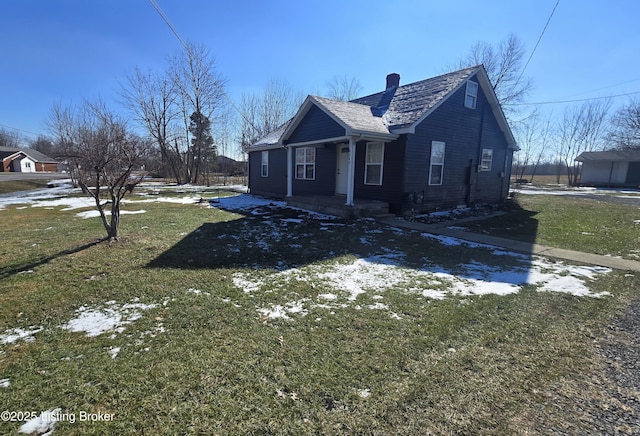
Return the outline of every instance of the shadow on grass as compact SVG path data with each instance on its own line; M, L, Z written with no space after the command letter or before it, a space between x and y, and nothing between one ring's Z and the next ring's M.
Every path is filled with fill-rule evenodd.
M505 205L503 210L506 214L484 220L480 220L466 225L467 230L474 232L503 238L516 240L527 244L532 248L536 241L538 233L538 220L535 218L538 212L525 209L515 200L509 200Z
M328 219L324 220L316 218L303 211L285 208L263 206L243 213L244 217L231 221L203 224L148 264L147 268L208 269L245 267L278 269L304 265L347 253L356 240L345 221Z
M200 269L241 268L280 270L299 267L344 256L351 255L370 263L396 265L422 272L455 274L462 278L496 281L519 286L526 282L533 262L532 256L512 256L498 255L495 248L444 238L431 238L383 226L371 220L351 222L318 218L303 211L283 207L263 206L243 212L244 217L232 221L213 223L205 223L147 264L147 268ZM522 234L529 234L529 244L534 244L537 222L533 217L535 213L516 209L506 216L494 218L502 220L490 226L520 226ZM480 222L473 225L484 225Z
M38 267L48 263L58 258L77 253L100 244L108 240L108 238L103 238L74 248L61 251L50 256L45 257L37 261L28 263L16 264L0 268L0 279L7 278L12 276Z

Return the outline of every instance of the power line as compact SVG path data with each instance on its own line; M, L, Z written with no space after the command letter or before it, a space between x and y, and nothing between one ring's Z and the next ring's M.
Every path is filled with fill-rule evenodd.
M631 80L611 85L604 86L599 88L587 91L581 92L566 96L565 98L569 98L577 96L591 93L623 85L635 82L640 80L640 79L633 79Z
M18 128L1 123L0 122L0 127L6 128L17 131L26 133L30 135L32 135L36 137L41 136L41 134Z
M519 82L528 66L541 40L546 31L547 28L559 4L560 0L557 0L555 5L550 15L549 16L547 21L533 49L530 54L530 55L521 72L520 75L516 81L516 83Z
M166 15L160 7L155 0L149 0L152 6L160 16L175 36L183 46L191 58L192 56L191 51L188 45L181 37L177 31L173 26Z
M582 99L566 100L550 101L543 102L525 103L516 103L510 105L514 106L521 106L538 105L559 104L579 102L606 99L621 97L633 95L640 94L640 90L635 92L627 93L607 96L597 97Z
M174 35L185 49L190 59L196 59L200 63L200 58L194 56L190 47L183 39L171 23L166 15L156 1L157 0L149 0L149 2L170 29ZM226 92L216 79L213 82L215 87L220 91L223 96L236 112L257 132L259 131L250 120L246 116L235 104L230 98Z

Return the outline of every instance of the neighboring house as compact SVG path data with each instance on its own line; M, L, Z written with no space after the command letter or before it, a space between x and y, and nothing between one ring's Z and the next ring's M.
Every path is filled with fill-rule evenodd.
M640 150L620 150L616 151L583 152L575 160L581 163L580 181L580 185L600 186L640 187Z
M392 213L400 213L482 203L498 203L507 198L513 151L518 148L483 66L479 65L410 84L400 86L398 73L388 75L385 91L347 102L312 96L308 96L293 118L245 149L249 155L249 188L252 193L266 196L285 197L290 201L297 198L313 198L313 202L334 201L337 195L342 204L354 207L360 202L374 200L384 202Z
M35 150L29 149L22 149L10 147L0 147L0 157L2 160L2 165L0 172L54 172L58 171L58 162L51 158Z

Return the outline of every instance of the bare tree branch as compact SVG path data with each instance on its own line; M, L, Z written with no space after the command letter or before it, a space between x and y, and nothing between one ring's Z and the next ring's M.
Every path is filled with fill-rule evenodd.
M615 148L622 149L640 149L640 99L630 99L627 104L618 109L613 115L611 121L611 129L609 133L608 138Z
M451 68L464 68L476 65L483 64L503 109L508 117L516 111L515 103L520 103L525 100L532 88L531 80L520 75L526 53L524 45L517 36L511 34L498 43L497 47L487 42L476 42L470 49L467 55L459 59Z
M349 77L346 75L341 76L334 76L327 84L329 91L327 96L330 98L343 101L350 101L360 96L359 94L362 90L362 86L358 79L354 77Z

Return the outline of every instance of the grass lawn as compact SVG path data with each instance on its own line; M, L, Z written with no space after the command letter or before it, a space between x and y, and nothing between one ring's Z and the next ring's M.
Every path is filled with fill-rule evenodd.
M588 432L596 420L587 410L569 407L576 398L597 400L603 407L611 406L601 373L604 363L595 351L606 326L640 294L640 276L503 253L489 248L446 244L425 235L384 226L368 220L349 222L267 204L228 211L180 200L175 192L170 196L137 195L124 209L141 213L122 216L122 240L113 244L95 242L105 234L97 218L83 218L64 205L10 204L0 211L0 404L8 411L58 411L62 419L55 424L54 434L437 434ZM15 433L23 422L0 422L0 433ZM111 417L110 421L79 421L82 412ZM540 220L536 230L543 233L549 222ZM619 238L615 250L628 250Z
M636 206L603 202L593 199L562 196L553 198L547 195L535 195L519 194L508 214L483 221L464 225L471 231L561 248L606 255L618 256L636 260L640 259L640 209Z
M0 194L4 194L19 191L25 191L47 187L49 180L47 179L26 180L6 181L0 182Z

